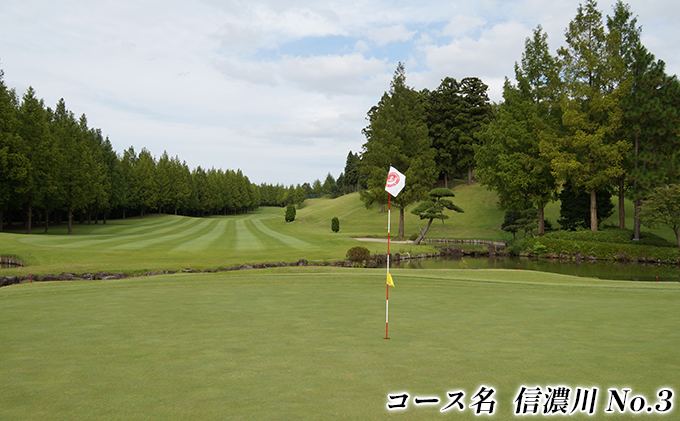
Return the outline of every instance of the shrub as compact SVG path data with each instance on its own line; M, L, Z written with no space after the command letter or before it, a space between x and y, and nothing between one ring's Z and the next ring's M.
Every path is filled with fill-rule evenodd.
M535 254L540 255L545 254L548 250L547 246L544 245L537 241L534 245L532 251Z
M292 205L292 204L287 206L285 214L285 220L286 222L290 222L294 221L296 216L296 212L295 205Z
M409 239L410 241L414 241L418 238L418 234L415 233L410 236L409 235Z
M511 255L516 256L520 255L523 250L520 242L513 242L508 248L507 252Z
M350 260L356 262L367 260L370 256L370 251L366 247L360 246L356 246L351 248L347 251L346 257Z
M582 191L575 190L571 184L567 183L560 195L561 205L560 212L561 218L557 221L563 229L571 230L575 230L580 227L585 229L590 227L590 193ZM611 199L611 193L604 189L596 191L596 201L598 225L614 213L614 205Z
M337 217L333 217L331 223L331 227L332 231L336 233L339 231L340 227L339 219Z

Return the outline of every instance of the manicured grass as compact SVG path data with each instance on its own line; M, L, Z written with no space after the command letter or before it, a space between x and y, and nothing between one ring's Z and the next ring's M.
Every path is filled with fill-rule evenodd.
M296 221L289 223L284 222L284 208L264 208L245 215L199 218L151 214L142 219L109 220L107 225L74 225L74 235L66 235L66 226L52 227L49 234L40 234L41 229L35 228L31 236L16 232L0 234L0 254L18 257L28 264L21 272L40 275L67 272L83 273L96 271L138 273L149 271L190 269L199 270L225 268L239 265L297 261L302 258L311 261L329 261L343 259L348 249L361 244L374 253L386 253L385 243L359 242L354 237L375 237L385 239L387 232L387 215L377 207L367 210L359 198L358 192L332 200L327 198L307 200L302 208L298 210ZM478 184L470 185L458 183L454 189L456 196L453 201L466 211L461 214L452 212L445 224L448 238L508 240L513 236L500 230L504 213L496 208L497 196ZM392 252L415 254L433 252L435 248L425 245L415 246L394 243ZM406 236L416 233L427 224L407 210L405 216ZM434 221L427 238L444 238L444 230L440 221ZM559 202L546 207L546 215L555 223L559 214ZM676 241L669 228L650 231L669 240ZM399 212L395 207L392 213L392 234L398 229ZM331 232L331 219L337 216L340 220L340 233ZM627 203L628 227L632 227L632 205ZM0 276L17 274L17 269L0 269ZM607 223L617 222L618 215L614 214Z
M18 257L28 264L22 271L39 275L72 272L79 274L96 271L138 273L147 271L193 269L198 270L224 268L238 265L296 261L300 259L311 261L328 261L344 259L347 249L357 245L364 245L373 253L386 253L386 244L358 241L354 238L370 236L383 238L387 237L387 215L378 208L367 210L359 198L358 192L332 200L326 198L308 200L297 213L297 219L289 224L284 221L284 208L266 208L244 215L199 218L151 214L142 219L138 217L124 220L109 220L107 225L74 225L74 235L67 235L65 226L50 228L49 234L41 234L39 228L33 229L36 234L0 233L0 255L9 255ZM447 222L448 235L453 238L491 238L499 232L496 226L502 218L502 213L495 208L493 193L484 191L478 186L462 186L457 191L460 199L456 202L469 209L470 213L453 215ZM434 251L433 246L396 245L391 251L414 254ZM406 210L406 233L414 233L426 223ZM340 219L341 228L339 233L331 232L331 219L336 216ZM393 232L398 229L399 211L393 208L392 217ZM17 269L0 269L0 275L16 275ZM436 237L441 229L441 224L431 229L431 236Z
M573 415L569 419L631 420L631 414L604 416L607 389L629 387L655 404L657 391L664 386L680 392L680 363L676 355L680 345L680 284L601 281L535 272L491 270L401 270L395 273L396 288L390 290L390 340L384 340L384 272L380 270L319 268L281 268L211 274L181 274L107 281L20 284L0 289L0 420L143 419L244 419L367 420L390 419L477 419L470 410L439 413L448 402L446 392L464 390L466 405L482 384L496 389L496 420L513 419L514 399L520 386L600 387L596 417ZM407 392L412 396L406 412L387 412L388 393ZM416 407L413 397L440 397L440 405ZM670 419L678 413L675 408L670 416L639 414L642 419Z

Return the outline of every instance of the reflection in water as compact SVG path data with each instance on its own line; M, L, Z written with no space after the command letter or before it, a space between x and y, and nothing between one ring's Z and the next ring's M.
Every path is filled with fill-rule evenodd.
M7 263L0 263L0 269L13 268L17 268L21 266L22 265Z
M395 268L420 269L459 269L464 268L473 269L484 268L515 269L519 267L524 270L532 270L603 279L644 281L656 281L658 276L658 281L680 281L680 268L676 265L604 261L591 262L587 261L576 262L547 259L533 259L514 257L483 257L477 258L466 256L460 257L444 257L429 259L422 259L398 262Z

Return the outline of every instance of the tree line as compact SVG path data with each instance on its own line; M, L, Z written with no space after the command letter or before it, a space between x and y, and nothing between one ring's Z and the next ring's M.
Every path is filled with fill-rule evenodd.
M644 199L658 187L678 182L680 175L680 86L676 76L666 75L664 62L655 58L641 43L641 29L629 6L620 1L614 5L612 15L604 19L594 0L589 0L578 7L576 15L565 30L565 43L554 57L549 50L546 34L540 24L526 41L521 61L515 64L515 84L506 77L502 103L491 105L486 94L487 88L478 78L453 79L446 77L435 91L417 91L405 85L405 68L399 64L388 91L368 113L369 124L363 131L366 138L358 166L368 188L360 196L367 206L388 201L383 188L388 166L393 165L407 176L407 188L393 201L400 210L400 234L403 238L403 211L406 206L427 198L427 192L440 179L448 188L448 177L452 175L467 177L469 183L474 175L484 185L498 193L500 208L517 213L536 208L539 234L545 231L544 206L559 199L563 205L562 225L574 228L580 226L596 231L599 223L613 212L610 198L614 192L619 196L620 227L625 228L624 198L632 199L635 207L634 238L640 238L639 213ZM587 215L569 216L578 203L585 203Z
M611 200L598 201L599 196L610 197L613 191L619 194L619 227L625 228L624 197L631 199L635 207L634 238L640 239L640 208L644 199L657 187L677 182L680 172L678 157L680 142L680 85L676 77L666 75L664 62L656 59L641 43L641 29L629 6L619 1L613 6L613 14L604 19L594 0L590 0L577 9L577 14L565 31L566 44L553 56L548 52L547 35L539 25L526 43L521 62L515 65L516 86L506 80L503 103L498 106L496 119L481 135L477 155L480 178L489 186L498 190L503 207L519 209L534 205L539 211L539 233L543 232L543 209L546 204L557 199L589 197L589 229L596 232L600 222L613 211L600 212L601 208L611 207ZM518 162L523 163L521 172L517 167Z
M51 224L60 224L65 215L71 234L74 215L80 214L80 222L97 223L100 216L105 224L107 216L143 215L152 211L199 216L210 214L247 212L260 206L261 200L260 188L251 182L240 170L204 169L199 166L192 170L178 157L170 158L165 151L157 160L145 147L138 154L132 146L121 154L114 151L108 137L103 137L100 129L89 128L84 113L78 120L61 99L54 109L48 108L31 87L20 99L15 91L6 87L0 69L0 232L6 219L10 225L19 219L30 235L35 224L34 218L44 221L45 233Z

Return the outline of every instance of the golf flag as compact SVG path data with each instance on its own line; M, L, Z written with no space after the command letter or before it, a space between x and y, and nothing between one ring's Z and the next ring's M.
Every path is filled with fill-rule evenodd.
M393 287L395 287L393 280L390 273L387 273L387 284Z
M385 190L391 194L392 196L396 197L405 186L405 176L397 170L391 166L388 175L385 187Z

